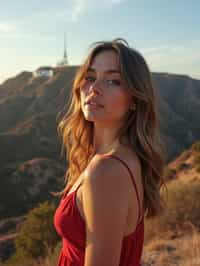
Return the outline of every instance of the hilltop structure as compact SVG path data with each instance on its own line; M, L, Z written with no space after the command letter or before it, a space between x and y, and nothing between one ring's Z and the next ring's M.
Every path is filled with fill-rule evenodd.
M63 59L59 62L58 62L57 66L60 67L65 67L69 65L67 53L66 44L66 37L64 37L64 50Z
M53 75L59 71L64 67L65 67L69 65L67 53L66 43L66 39L64 36L64 50L63 59L57 63L58 64L54 67L48 66L44 66L40 67L32 73L34 78L40 77L44 77L48 78L53 76Z
M54 74L54 69L52 67L48 66L42 66L44 67L40 67L35 71L33 73L33 77L52 77Z

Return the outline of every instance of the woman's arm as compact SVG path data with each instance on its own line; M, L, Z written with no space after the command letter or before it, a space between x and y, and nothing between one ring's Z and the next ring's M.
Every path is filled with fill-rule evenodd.
M118 266L120 261L120 257L123 237L128 213L128 197L127 178L124 176L128 174L118 162L109 158L103 158L94 162L92 167L88 172L82 189L83 193L83 208L86 224L86 245L84 266Z

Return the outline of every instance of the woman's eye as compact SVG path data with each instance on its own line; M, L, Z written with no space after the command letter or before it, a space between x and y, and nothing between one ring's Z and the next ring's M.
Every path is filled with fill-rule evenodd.
M96 79L94 77L90 76L86 76L85 79L87 81L94 81Z
M107 80L108 84L111 85L120 85L121 84L119 80Z
M118 80L112 79L105 79L101 81L105 84L106 83L109 85L117 85L118 86L122 83ZM91 82L93 82L97 79L95 77L91 76L87 76L83 79L86 81Z

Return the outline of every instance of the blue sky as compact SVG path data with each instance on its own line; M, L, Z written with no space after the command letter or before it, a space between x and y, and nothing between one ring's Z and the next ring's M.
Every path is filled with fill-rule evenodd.
M55 66L63 55L63 41L65 32L67 37L67 51L70 64L74 65L81 64L88 53L90 44L96 41L105 40L109 40L119 37L125 38L129 43L133 47L140 51L145 58L151 70L155 72L162 72L186 74L194 78L200 79L200 0L194 0L189 1L183 0L150 0L77 0L62 0L58 1L48 0L14 0L0 0L0 83L6 79L16 75L25 70L33 71L40 66L45 65Z

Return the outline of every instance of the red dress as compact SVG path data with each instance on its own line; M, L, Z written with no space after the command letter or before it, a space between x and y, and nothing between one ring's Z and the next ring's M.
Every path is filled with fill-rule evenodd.
M58 266L84 266L84 261L85 241L86 237L85 226L85 222L80 213L75 200L76 192L79 188L80 184L73 192L63 196L57 209L54 216L54 225L58 233L62 239L62 248L58 260ZM130 234L124 237L123 240L120 258L120 262L119 266L139 266L142 254L143 245L144 239L144 216L142 211L141 213L141 207L137 189L132 173L127 164L115 155L107 155L103 155L104 156L108 156L116 159L120 161L127 169L130 174L136 193L137 198L139 206L139 210L138 221L136 229Z

